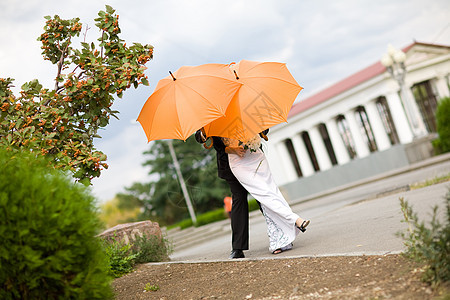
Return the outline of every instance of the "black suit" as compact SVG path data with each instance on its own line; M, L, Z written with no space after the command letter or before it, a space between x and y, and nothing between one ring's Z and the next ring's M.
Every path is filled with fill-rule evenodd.
M248 250L249 246L249 215L247 198L248 192L235 177L230 168L228 159L228 155L225 151L226 147L220 137L212 137L213 141L213 146L216 151L216 155L218 172L218 177L227 181L232 195L231 228L232 226L232 250ZM206 142L202 138L200 131L197 131L195 135L196 141L200 143Z
M231 225L232 231L232 250L249 250L249 214L247 197L249 192L241 185L232 172L229 165L228 155L225 151L225 146L221 138L217 137L213 137L213 146L216 151L218 172L219 177L227 181L231 191L232 197Z

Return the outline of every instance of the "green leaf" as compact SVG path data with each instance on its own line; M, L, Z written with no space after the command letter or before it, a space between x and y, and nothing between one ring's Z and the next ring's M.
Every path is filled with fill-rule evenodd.
M149 86L149 83L147 79L146 78L142 78L141 80L142 84L146 85L144 86Z
M79 181L79 182L85 186L87 187L90 186L90 182L88 178L85 178Z
M106 10L109 14L113 14L115 11L111 6L107 5L105 5L106 9Z

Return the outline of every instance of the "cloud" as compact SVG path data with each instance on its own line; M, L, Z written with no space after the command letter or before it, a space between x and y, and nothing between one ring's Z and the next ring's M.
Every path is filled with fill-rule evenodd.
M103 171L101 177L93 179L93 191L97 198L103 201L112 199L116 193L124 191L124 187L128 187L135 182L143 182L148 181L148 170L141 166L146 159L143 154L148 148L145 136L141 127L138 123L132 123L129 121L127 126L120 131L106 139L100 139L95 142L97 149L106 153L108 157L107 161L109 168Z

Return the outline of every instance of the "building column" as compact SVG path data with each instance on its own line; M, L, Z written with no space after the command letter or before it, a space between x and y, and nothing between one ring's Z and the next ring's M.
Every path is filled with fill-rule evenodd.
M344 115L348 123L355 145L355 149L358 158L362 158L368 156L370 153L369 149L366 143L365 143L361 134L361 130L359 125L355 117L355 112L356 111L352 110L347 112Z
M415 135L415 137L421 137L427 135L428 133L419 108L417 103L416 102L414 95L409 87L407 88L405 87L403 91L401 91L403 97L405 102L406 102L407 100L411 116L412 130L412 131Z
M333 148L339 165L345 164L346 163L350 161L350 158L346 148L343 142L337 127L336 120L335 118L328 120L325 124L327 128Z
M448 76L450 76L447 73L447 77L441 76L438 77L435 82L435 86L438 94L438 100L443 98L446 97L450 97L450 92L447 80L449 80Z
M306 148L302 139L299 134L297 134L291 138L302 172L304 177L311 175L315 172L313 166Z
M323 171L331 168L332 166L328 153L325 146L321 135L317 126L315 126L309 130L309 133L312 145L319 165L321 171Z
M411 129L400 99L397 93L392 93L385 96L390 109L394 124L395 124L396 130L401 144L405 144L410 143L413 139L413 134Z
M280 142L276 144L276 150L278 159L280 160L282 165L283 175L278 178L283 178L283 183L282 182L278 183L281 184L289 182L296 180L298 177L292 162L288 151L284 143L285 142Z
M378 151L382 151L386 149L390 148L391 145L383 124L374 101L370 101L364 105L366 112L368 116L375 139L377 145Z

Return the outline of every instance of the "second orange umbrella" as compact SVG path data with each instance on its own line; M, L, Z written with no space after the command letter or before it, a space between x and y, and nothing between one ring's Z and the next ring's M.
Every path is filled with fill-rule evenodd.
M236 82L243 83L230 103L224 116L213 121L204 127L207 136L219 136L237 139L243 142L247 141L260 132L277 124L287 121L287 116L292 105L302 88L296 81L289 71L284 63L272 62L259 62L243 60L238 63L230 65L230 71L234 73Z

